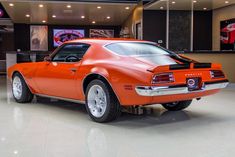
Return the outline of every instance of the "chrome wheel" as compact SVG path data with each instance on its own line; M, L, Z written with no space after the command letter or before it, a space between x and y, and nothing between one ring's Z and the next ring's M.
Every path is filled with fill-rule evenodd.
M99 118L103 116L106 110L107 106L107 100L106 95L102 87L98 85L94 85L89 89L87 97L87 101L88 107L90 112L94 117Z
M13 80L12 86L13 90L13 94L16 99L21 99L22 93L22 84L21 79L17 76L15 76Z

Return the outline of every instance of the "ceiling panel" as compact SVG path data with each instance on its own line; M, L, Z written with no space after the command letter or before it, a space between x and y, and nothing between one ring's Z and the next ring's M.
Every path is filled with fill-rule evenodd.
M192 3L193 5L194 10L209 10L216 9L227 6L235 4L235 0L169 0L169 8L172 10L191 10L192 8ZM158 0L145 6L145 9L148 10L166 10L166 5L168 2L168 0Z
M7 12L14 23L26 23L41 24L46 21L46 23L51 24L77 25L121 25L127 18L135 7L137 5L134 3L98 3L76 2L58 2L46 1L48 2L36 1L15 0L9 1L3 1L1 2ZM38 7L41 3L44 7ZM31 17L26 17L27 13ZM68 5L72 6L69 8L66 6ZM10 6L11 2L14 6ZM100 9L96 8L100 5ZM51 17L55 14L55 18ZM82 16L86 16L83 20ZM95 20L95 24L91 23Z

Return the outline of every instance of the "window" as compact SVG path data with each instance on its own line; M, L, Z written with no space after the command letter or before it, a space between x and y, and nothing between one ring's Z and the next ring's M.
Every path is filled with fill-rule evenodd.
M91 45L86 44L82 44L78 43L80 44L66 44L60 49L58 51L53 58L52 61L57 62L77 62L81 60L86 52L90 46Z
M124 43L115 43L107 45L106 48L107 48L112 51L120 55L125 55L129 56L134 55L169 55L170 53L168 51L149 43L134 43L136 42L130 43L126 43L122 42Z
M150 62L154 64L163 65L175 64L182 63L189 63L190 61L191 60L184 59L178 55L170 51L153 44L149 43L128 42L127 42L122 42L118 43L113 43L106 46L106 48L115 53L121 55L130 56L144 62Z

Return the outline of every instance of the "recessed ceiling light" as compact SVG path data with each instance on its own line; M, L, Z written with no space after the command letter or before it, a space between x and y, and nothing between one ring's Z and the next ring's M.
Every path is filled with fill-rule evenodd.
M39 4L39 7L42 8L45 6L43 4Z
M30 15L28 14L24 15L27 17L30 17Z
M131 8L129 7L125 7L126 10L129 10Z
M102 7L101 6L97 6L97 9L101 9Z
M97 22L93 21L92 20L92 24L95 24Z
M112 17L108 16L105 18L109 19Z
M46 20L43 20L42 23L46 23Z
M196 2L198 1L194 0L193 3L198 3Z
M175 4L177 2L173 1L172 0L172 4Z
M203 8L203 10L207 10L207 8Z
M15 5L13 3L9 3L9 6L12 7Z
M86 16L81 16L82 19L86 18L84 17Z
M228 2L230 1L225 1L226 4L230 3Z
M71 8L71 5L67 5L67 8Z
M161 6L160 8L161 10L165 8Z
M53 18L56 18L56 15L52 15Z

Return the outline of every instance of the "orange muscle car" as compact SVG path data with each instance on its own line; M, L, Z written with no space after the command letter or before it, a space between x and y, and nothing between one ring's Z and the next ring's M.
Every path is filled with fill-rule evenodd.
M228 81L221 69L221 65L210 63L200 63L160 47L153 42L134 40L110 39L80 39L65 43L56 50L42 62L16 64L8 69L8 76L12 82L12 89L15 100L20 103L30 102L33 98L33 95L42 96L77 102L85 104L89 116L96 122L107 122L117 118L122 107L129 106L139 106L155 104L162 104L164 108L172 111L181 110L189 106L193 99L200 99L201 97L217 93L220 89L224 88L228 85Z

